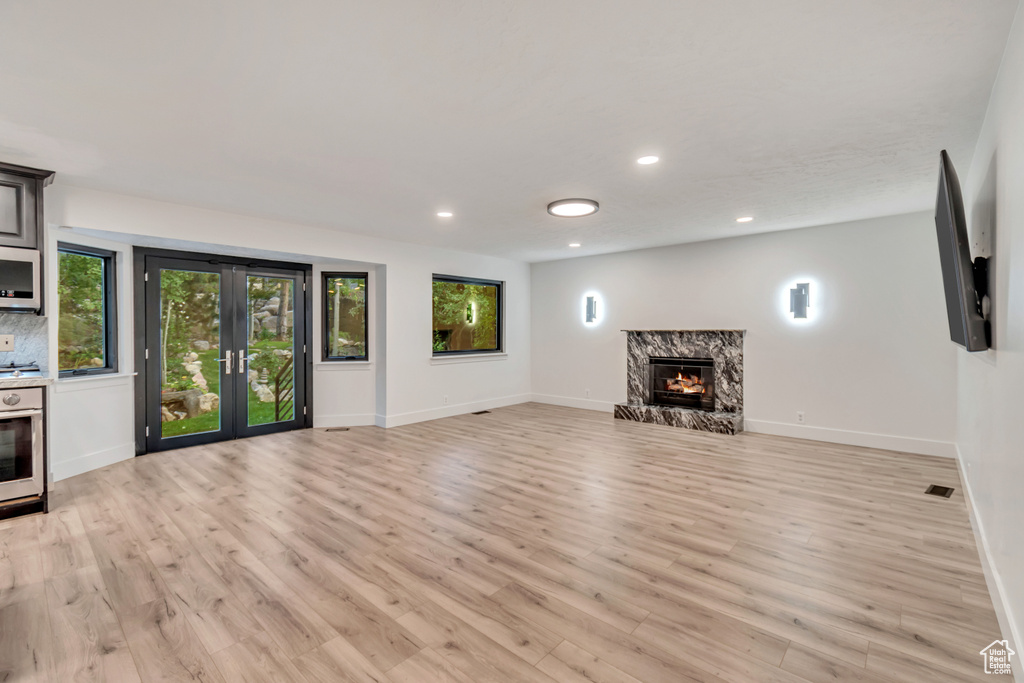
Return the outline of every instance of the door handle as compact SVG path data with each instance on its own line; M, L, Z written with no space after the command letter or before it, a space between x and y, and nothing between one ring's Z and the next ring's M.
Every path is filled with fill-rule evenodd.
M232 351L227 349L226 353L226 357L224 358L217 359L217 362L222 363L226 363L225 368L225 374L231 374L232 370Z
M246 374L246 367L244 364L248 362L250 359L246 354L244 349L239 349L238 354L238 374Z

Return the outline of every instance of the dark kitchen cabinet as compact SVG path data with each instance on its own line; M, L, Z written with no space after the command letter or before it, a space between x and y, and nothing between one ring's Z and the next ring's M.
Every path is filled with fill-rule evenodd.
M21 247L36 249L42 246L40 242L43 230L43 188L52 183L54 172L4 163L0 163L0 246Z

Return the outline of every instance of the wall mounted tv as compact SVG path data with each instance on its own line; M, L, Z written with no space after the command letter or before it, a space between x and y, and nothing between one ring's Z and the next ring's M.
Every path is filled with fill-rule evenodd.
M986 350L990 347L989 324L983 313L983 300L987 293L988 277L988 259L980 257L972 261L961 191L958 179L948 153L944 149L941 154L938 194L936 203L935 218L946 304L951 340L972 352Z

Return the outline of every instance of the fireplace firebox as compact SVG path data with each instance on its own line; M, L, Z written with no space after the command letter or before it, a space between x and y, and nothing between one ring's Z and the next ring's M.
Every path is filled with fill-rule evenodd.
M710 358L683 358L649 357L648 372L648 404L678 406L708 411L714 411L714 360Z

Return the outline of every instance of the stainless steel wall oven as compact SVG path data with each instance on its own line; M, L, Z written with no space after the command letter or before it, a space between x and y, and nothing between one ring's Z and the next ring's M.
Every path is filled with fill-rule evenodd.
M43 389L39 387L0 389L0 502L40 495L44 492L45 477L43 431Z

